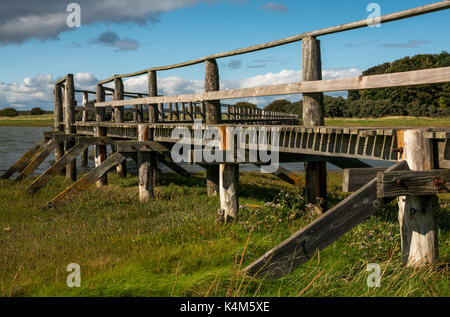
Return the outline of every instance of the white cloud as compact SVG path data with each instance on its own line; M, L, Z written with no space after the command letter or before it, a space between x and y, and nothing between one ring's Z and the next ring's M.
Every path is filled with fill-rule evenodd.
M54 0L39 1L21 0L7 1L0 1L0 43L6 44L17 43L21 43L31 38L45 39L56 38L60 32L71 30L66 24L66 20L69 13L65 11L68 1ZM128 22L142 24L149 22L158 22L161 13L174 10L193 5L200 2L211 2L211 0L130 0L125 1L121 0L76 0L81 8L81 26L101 22L128 23Z
M36 106L48 109L53 109L53 87L55 80L50 74L38 75L32 78L26 78L20 83L15 82L11 83L0 83L0 107L6 107L10 106L30 108ZM283 70L278 73L269 73L252 77L236 80L229 80L221 82L221 89L232 89L272 85L279 84L297 82L301 80L301 71L289 70ZM158 91L160 95L176 95L200 93L204 91L204 84L203 80L191 80L175 76L158 78ZM96 90L97 79L93 74L80 72L74 75L75 87L78 89ZM124 80L124 86L126 91L147 93L148 89L147 76L142 76L130 78ZM327 69L323 70L323 79L347 78L361 75L361 70L353 68L347 69ZM280 96L243 99L260 105L264 105L275 99L284 98L291 100L296 100L300 99L300 95L291 95L289 96ZM234 100L229 103L235 103L238 100ZM107 86L112 87L111 82Z

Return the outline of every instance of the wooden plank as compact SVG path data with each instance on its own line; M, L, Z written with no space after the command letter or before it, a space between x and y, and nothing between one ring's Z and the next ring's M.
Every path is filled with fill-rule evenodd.
M44 186L51 178L59 173L64 169L67 164L73 160L82 152L88 148L88 144L77 144L69 150L65 155L58 160L49 168L34 181L25 191L30 194L34 194L38 190Z
M365 185L373 179L377 177L377 172L382 172L386 170L386 168L348 168L344 169L343 176L343 185L342 192L352 192L356 191Z
M193 65L198 64L210 59L215 59L238 55L270 48L295 42L300 41L305 38L320 36L366 27L368 26L368 19L362 20L345 24L313 31L303 33L278 40L230 51L215 54L176 64L164 66L154 67L139 71L121 75L116 75L107 79L100 81L101 84L110 82L117 77L129 77L138 76L146 73L149 71L155 71L166 70ZM378 23L386 23L425 14L450 8L450 4L447 0L426 5L381 16Z
M352 158L332 157L326 157L326 161L338 167L343 169L352 168L369 168L372 167L368 164L358 159Z
M95 103L95 107L102 107L111 106L118 107L122 106L152 103L187 102L200 102L209 100L232 99L250 97L281 95L287 94L310 93L350 90L357 90L373 88L381 88L438 83L450 82L450 67L441 67L437 68L394 73L338 79L306 81L294 83L248 88L207 92L203 93L172 96L162 96L130 99L115 101L108 101Z
M46 145L48 141L44 138L43 138L39 141L32 147L13 164L1 177L3 179L8 179L17 172L21 173L26 166L39 154Z
M16 178L15 181L19 181L24 179L25 178L30 176L33 172L48 156L52 150L54 150L59 143L58 142L54 140L50 140L42 149L37 155L33 157L33 158L29 163L23 170Z
M117 165L126 160L126 156L118 152L116 152L105 160L103 163L92 170L87 174L58 195L42 208L46 210L49 209L59 207L69 202L71 198L78 193L87 189L91 185L93 184L108 172L112 168Z
M411 171L399 172L379 173L377 176L377 196L380 198L401 196L424 195L434 195L440 193L450 193L450 169L436 169L438 170L422 171Z
M335 241L340 237L373 214L384 206L383 200L378 199L376 195L376 186L377 180L376 178L319 217L310 224L295 233L290 237L274 248L269 251L244 269L250 275L256 275L261 277L278 278L293 271L300 265L313 257L317 249L321 250ZM400 161L387 170L389 171L402 170L408 169L406 161Z

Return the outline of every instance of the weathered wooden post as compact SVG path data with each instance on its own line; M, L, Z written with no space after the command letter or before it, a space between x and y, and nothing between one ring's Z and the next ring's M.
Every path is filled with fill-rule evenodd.
M61 85L57 83L54 87L54 131L56 132L65 131L61 123L63 122L63 113L64 115L63 106L63 102L62 89ZM64 154L64 143L60 143L55 150L55 162L59 160ZM65 174L65 169L60 173Z
M95 166L97 167L101 165L105 161L107 156L107 152L106 145L102 144L96 144L94 148L95 148ZM101 84L97 84L96 95L96 101L101 102L105 101L105 90ZM96 107L96 122L99 123L105 121L105 108L101 107ZM107 128L103 127L99 127L98 124L94 129L94 136L99 137L107 135ZM106 174L96 182L98 188L108 183L107 174Z
M149 157L150 161L149 172L150 170L150 178L151 186L152 190L155 187L158 176L158 167L155 153L150 153ZM148 93L149 97L153 97L157 96L157 76L156 71L148 71ZM158 122L158 104L149 104L148 111L149 109L149 123L154 124ZM153 142L154 138L154 133L155 129L154 126L151 126L148 131L148 140Z
M82 115L82 122L87 122L87 116L88 98L88 94L85 90L82 94L82 108L83 106ZM87 167L88 163L88 148L87 148L81 152L81 166L86 167Z
M327 184L326 180L327 174L325 161L321 162L305 162L305 197L308 203L316 203L318 198L322 199L321 209L326 211L327 205ZM302 81L322 80L320 42L313 37L309 37L302 40ZM308 127L313 126L324 125L323 93L307 93L303 94L303 125Z
M68 74L66 78L65 85L64 110L65 134L69 135L76 133L74 124L75 120L75 92L73 74ZM76 161L75 159L66 165L66 178L72 181L76 181ZM74 140L67 140L65 143L65 152L69 151L75 144Z
M114 77L114 91L113 100L117 101L118 100L123 100L124 98L124 87L122 79L118 77ZM114 122L119 123L123 123L124 121L124 107L114 107ZM121 178L126 178L127 174L126 160L116 166L116 171L117 175Z
M219 169L219 179L220 201L219 219L227 222L238 217L239 202L238 201L238 189L239 165L234 163L230 163L228 164L220 164ZM234 128L232 127L221 126L220 129L221 139L220 150L226 151L228 150L235 151L234 136Z
M140 202L146 202L154 198L154 188L155 184L154 179L154 170L151 165L151 157L152 153L148 152L138 152L139 183L139 198ZM149 127L145 124L138 124L138 141L149 141Z
M402 196L398 197L399 211L399 218L401 237L402 260L403 264L410 267L414 267L432 263L438 257L438 245L436 223L436 213L438 209L438 200L436 195L431 196ZM410 169L418 171L429 170L435 168L433 154L433 143L431 139L427 139L423 137L424 130L405 130L403 133L403 139L400 134L399 140L403 140L403 145L399 142L403 149L403 159L406 160Z
M207 92L216 91L220 90L219 77L219 73L218 66L216 60L212 59L205 61L205 91ZM207 195L217 195L219 191L219 167L216 165L210 165L206 167L207 191ZM206 102L205 124L210 125L218 124L221 119L220 100L211 100Z

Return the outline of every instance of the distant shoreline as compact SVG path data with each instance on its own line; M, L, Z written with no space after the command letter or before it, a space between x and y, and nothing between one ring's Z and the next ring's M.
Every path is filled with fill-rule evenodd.
M392 127L401 126L436 127L436 126L445 127L445 126L450 127L450 117L421 117L401 116L399 117L393 116L377 118L325 118L325 124L331 126L337 125L348 126L377 126L381 127L392 126ZM49 127L53 126L53 114L45 114L43 115L25 115L13 117L0 117L0 126L29 127Z

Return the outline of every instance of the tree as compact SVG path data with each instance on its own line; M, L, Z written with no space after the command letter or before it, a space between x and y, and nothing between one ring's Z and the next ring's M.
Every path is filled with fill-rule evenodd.
M38 107L35 107L31 109L30 114L33 115L41 115L45 113L43 109L42 111L42 109Z
M0 116L13 117L18 116L18 114L19 114L17 110L13 108L5 108L0 110Z
M282 100L275 100L265 107L264 110L273 111L285 111L286 108L290 105L291 105L291 102L285 99L280 99Z

